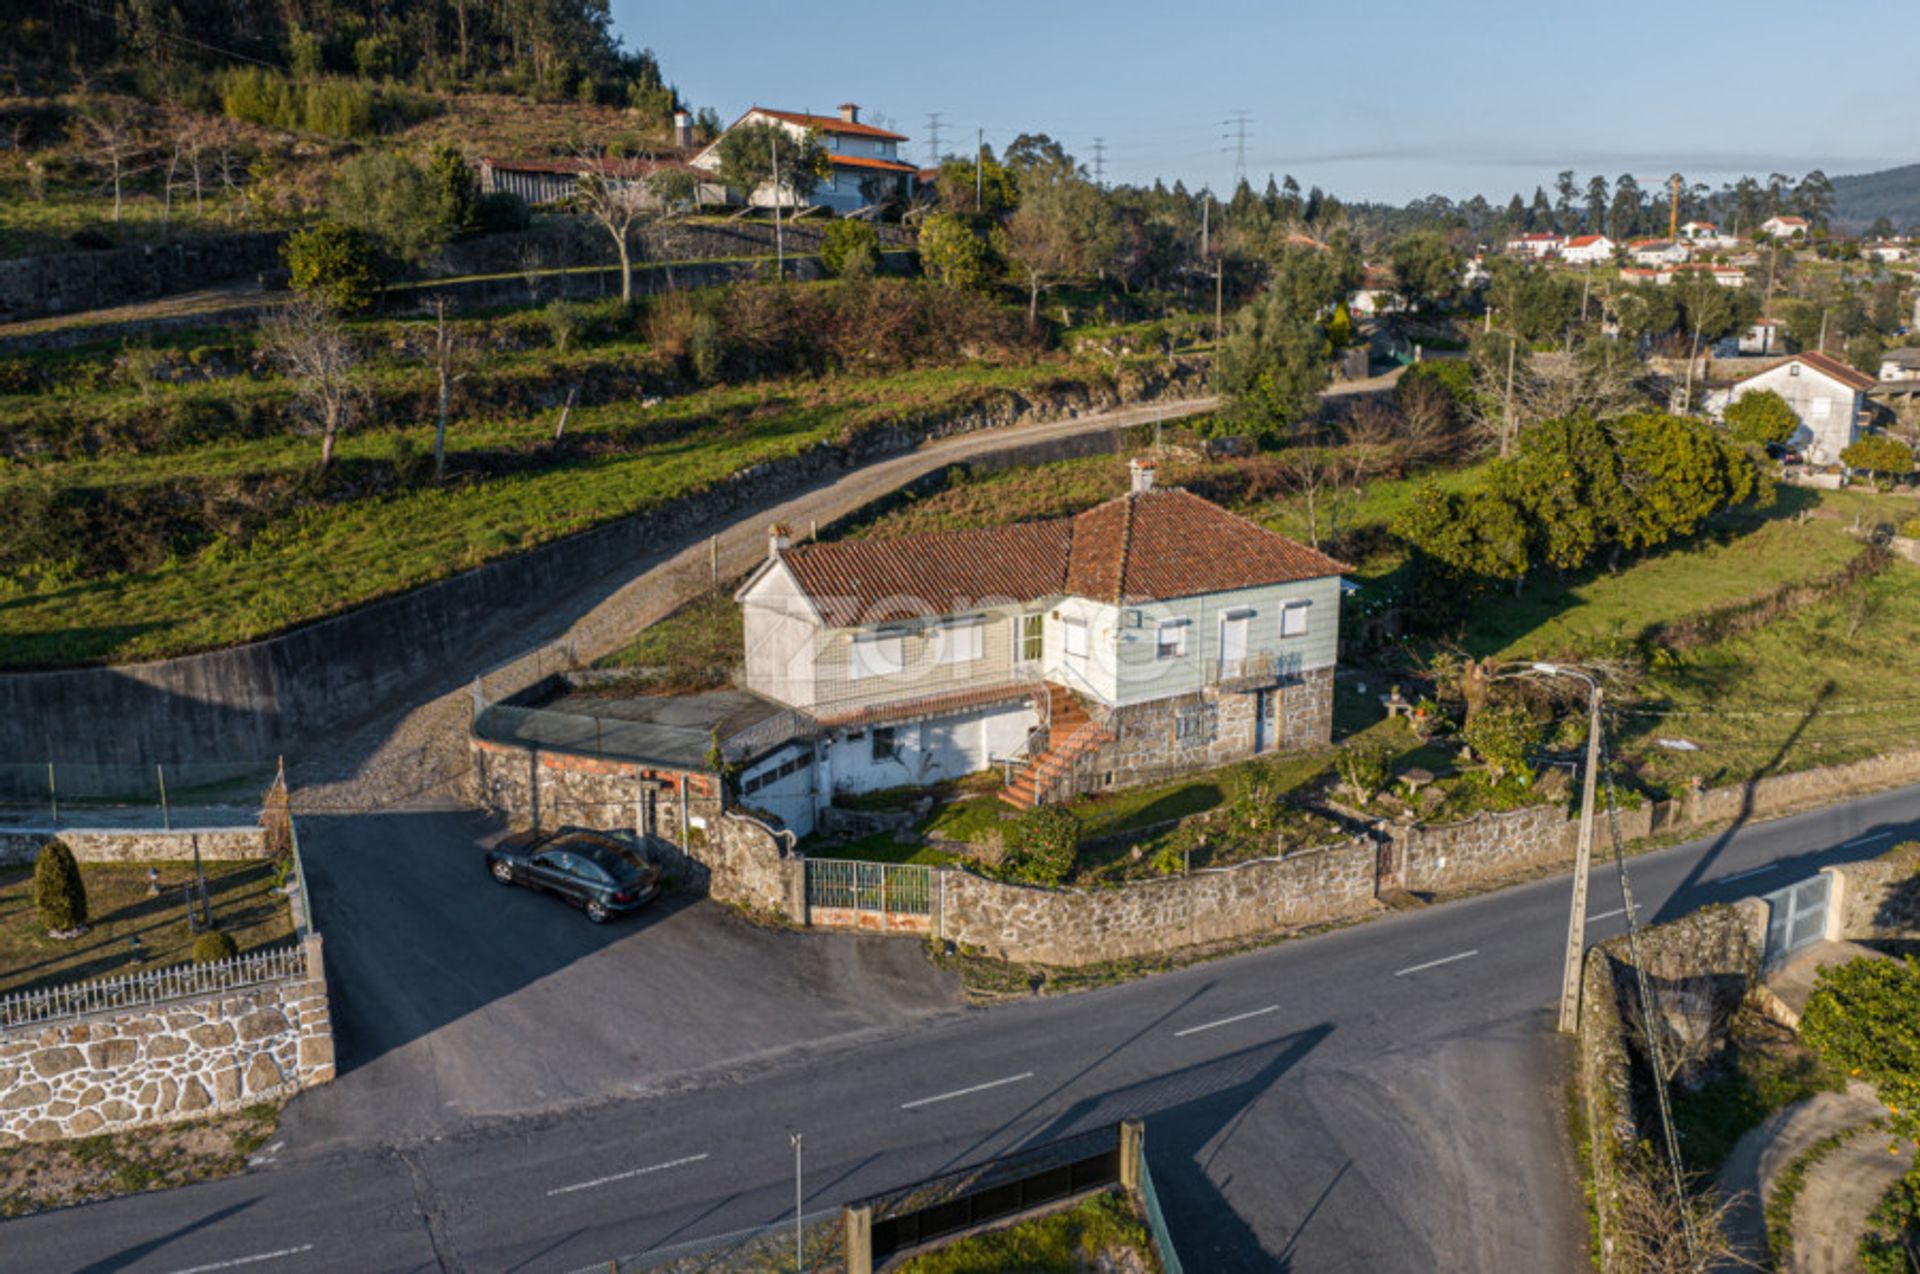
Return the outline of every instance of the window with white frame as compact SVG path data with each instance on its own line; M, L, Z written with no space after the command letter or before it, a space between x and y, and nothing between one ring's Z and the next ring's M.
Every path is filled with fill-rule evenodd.
M1188 633L1192 625L1186 617L1161 620L1157 628L1156 657L1160 659L1175 659L1184 657L1187 653Z
M904 633L882 631L855 636L851 646L848 669L849 679L860 679L898 674L904 667Z
M1306 636L1308 630L1308 620L1311 603L1305 600L1287 602L1282 609L1280 635L1285 638Z
M980 660L984 653L984 636L986 625L985 616L971 616L943 622L938 630L939 642L938 662L947 665L965 664Z
M1090 653L1090 636L1087 622L1082 619L1067 618L1063 622L1063 639L1064 651L1068 659L1083 661L1087 659Z

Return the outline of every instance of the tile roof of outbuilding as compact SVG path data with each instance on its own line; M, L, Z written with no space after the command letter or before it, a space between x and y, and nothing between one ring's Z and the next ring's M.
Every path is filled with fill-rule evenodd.
M1070 518L983 529L797 546L781 551L782 560L829 625L841 627L950 613L990 605L1068 595L1117 604L1132 604L1339 575L1348 567L1323 553L1261 527L1187 491L1175 488L1129 493Z

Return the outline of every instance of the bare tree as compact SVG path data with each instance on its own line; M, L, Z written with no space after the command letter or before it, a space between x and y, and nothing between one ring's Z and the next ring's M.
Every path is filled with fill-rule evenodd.
M268 350L284 375L296 385L296 408L319 431L322 441L320 466L323 470L330 464L338 434L349 425L367 398L360 376L357 353L342 324L321 304L299 299L277 308L261 324Z
M521 240L516 251L516 258L519 272L526 286L529 306L538 305L545 285L545 273L548 267L546 247L538 238L526 237Z
M433 451L435 484L443 483L445 475L445 447L453 386L466 377L460 369L470 345L449 316L454 307L444 295L436 295L431 302L433 318L431 323L421 325L426 341L423 353L433 362L437 384L436 419Z
M650 165L646 160L622 160L583 151L578 156L583 172L576 186L575 204L613 238L621 274L621 298L624 303L632 303L632 232L637 222L658 207L659 201L640 178Z
M1335 535L1342 508L1342 496L1352 474L1347 457L1339 448L1328 446L1313 428L1304 428L1292 444L1279 453L1275 464L1281 483L1301 499L1307 519L1308 538L1314 548L1319 549L1323 539ZM1327 537L1321 534L1323 513L1327 523Z
M1630 1156L1619 1164L1611 1182L1614 1206L1606 1211L1606 1238L1610 1248L1607 1268L1644 1274L1703 1274L1735 1268L1752 1268L1727 1236L1726 1219L1732 1203L1712 1191L1676 1200L1663 1172L1633 1162Z
M123 182L133 171L145 148L140 129L141 117L136 107L120 101L107 100L94 103L77 116L73 129L76 140L97 165L105 169L113 195L113 222L121 221L123 199Z

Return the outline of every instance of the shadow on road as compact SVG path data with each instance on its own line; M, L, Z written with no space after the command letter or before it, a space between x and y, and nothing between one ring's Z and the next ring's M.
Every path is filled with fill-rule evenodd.
M162 1235L131 1246L77 1270L75 1274L108 1274L125 1269L141 1259L160 1251L173 1242L213 1226L254 1206L258 1199L248 1199L220 1209Z

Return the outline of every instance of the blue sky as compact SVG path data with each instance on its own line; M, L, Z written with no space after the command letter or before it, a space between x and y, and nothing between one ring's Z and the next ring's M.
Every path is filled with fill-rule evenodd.
M827 4L612 1L616 28L630 47L651 47L684 97L729 119L750 104L825 111L849 99L911 137L910 157L925 158L929 111L942 113L944 151L966 151L978 127L997 148L1021 131L1047 131L1090 164L1095 138L1105 138L1107 179L1227 185L1234 174L1230 117L1248 112L1247 171L1258 188L1271 170L1349 198L1530 194L1563 167L1662 181L1672 170L1715 184L1740 172L1827 170L1829 177L1920 161L1920 110L1913 90L1920 44L1910 0L1787 2L1780 0L1626 0L1596 9L1513 0L1445 5L1384 0L1365 5L1217 0L1205 5L1127 0L980 0L962 5L835 0Z

